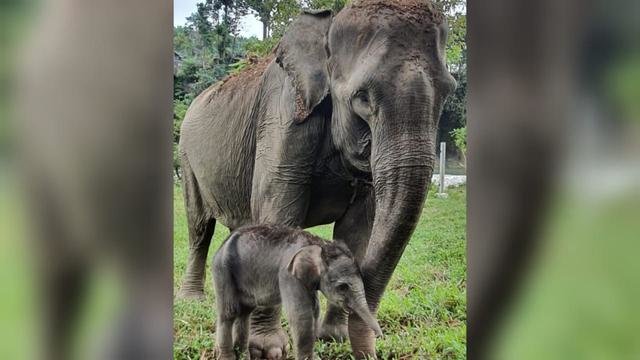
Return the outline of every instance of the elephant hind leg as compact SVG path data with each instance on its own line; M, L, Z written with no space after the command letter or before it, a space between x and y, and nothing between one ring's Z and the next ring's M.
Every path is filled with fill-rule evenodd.
M248 340L250 325L249 321L251 312L245 309L243 310L236 319L234 323L233 332L233 343L236 350L240 355L240 358L246 357L246 353L248 349Z
M183 168L183 189L188 223L189 241L189 250L187 266L178 295L179 298L188 298L202 300L204 299L204 286L206 262L211 241L214 232L216 220L207 209L201 196L197 181L189 165L187 158L183 154L181 163Z

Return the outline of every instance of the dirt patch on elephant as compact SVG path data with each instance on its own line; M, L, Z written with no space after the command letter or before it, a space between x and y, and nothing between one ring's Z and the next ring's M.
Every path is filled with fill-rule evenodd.
M431 1L425 0L355 0L348 8L365 14L368 16L384 14L390 12L396 14L402 14L403 17L416 22L423 22L429 20L434 23L439 24L444 21L444 17L441 12Z
M231 75L222 80L222 84L219 90L223 90L226 88L234 88L237 86L243 87L242 86L253 82L264 74L267 67L275 57L274 52L264 57L252 56L248 58L249 65L244 69L237 73Z
M254 84L264 73L267 67L275 57L274 53L272 53L267 56L262 58L255 56L248 58L249 65L244 69L237 73L229 75L223 79L215 83L196 97L196 101L202 101L209 103L219 94L222 92L229 91L236 92L240 89L245 89L249 86L255 86Z

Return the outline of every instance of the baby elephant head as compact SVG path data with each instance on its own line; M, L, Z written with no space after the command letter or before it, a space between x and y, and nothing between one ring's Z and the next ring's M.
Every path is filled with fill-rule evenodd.
M328 301L336 305L345 307L354 312L373 330L378 337L382 335L379 324L369 310L365 295L364 287L360 271L349 249L342 243L335 241L322 246L316 245L305 246L295 254L288 265L288 269L291 274L308 286L316 286L324 294Z

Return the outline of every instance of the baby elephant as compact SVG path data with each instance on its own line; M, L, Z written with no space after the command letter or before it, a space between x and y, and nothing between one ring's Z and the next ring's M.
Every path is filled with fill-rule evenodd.
M328 242L302 230L282 226L258 225L241 228L231 234L215 255L213 266L213 274L217 303L217 342L219 357L223 359L235 359L234 346L241 352L246 351L249 314L257 307L275 307L282 303L292 332L297 359L312 360L314 343L318 326L319 306L317 291L321 291L331 303L345 307L355 312L380 336L382 332L376 320L368 309L361 275L350 251L343 243L336 241ZM277 353L267 356L275 359L284 358L284 354Z

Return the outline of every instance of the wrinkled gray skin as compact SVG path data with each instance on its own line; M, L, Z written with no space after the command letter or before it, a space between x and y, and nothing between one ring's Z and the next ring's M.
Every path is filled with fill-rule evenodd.
M321 291L330 303L341 308L347 308L358 314L377 335L382 335L381 330L375 318L371 313L367 304L361 274L349 249L339 241L327 242L302 230L281 226L256 225L242 228L232 233L214 256L213 273L217 304L217 347L218 359L236 359L235 349L240 353L247 351L249 318L251 312L258 308L283 306L292 332L296 359L305 360L314 359L313 350L319 324L319 304L316 291ZM266 355L268 359L285 358L284 354L276 348ZM261 357L262 353L251 355Z
M274 58L263 67L259 65L205 91L194 100L183 122L180 146L190 238L190 252L187 269L178 296L201 298L207 253L216 220L233 229L251 223L273 223L304 227L334 223L334 238L344 239L362 269L367 301L374 314L386 286L419 219L434 165L436 134L442 103L456 85L445 66L446 23L430 4L417 0L355 0L334 17L327 11L302 14L292 23L275 51ZM320 336L341 339L349 335L356 358L375 357L375 338L372 330L355 313L348 316L340 307L331 306L323 321ZM279 307L255 310L251 317L250 348L264 359L275 347L284 350L283 333L279 323Z

